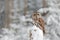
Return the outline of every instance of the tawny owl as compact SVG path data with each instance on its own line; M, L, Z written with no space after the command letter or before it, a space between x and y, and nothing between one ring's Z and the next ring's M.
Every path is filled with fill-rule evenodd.
M32 19L35 20L33 21L39 25L39 28L43 30L43 33L45 33L45 27L44 29L45 23L40 14L39 13L35 13L32 15Z

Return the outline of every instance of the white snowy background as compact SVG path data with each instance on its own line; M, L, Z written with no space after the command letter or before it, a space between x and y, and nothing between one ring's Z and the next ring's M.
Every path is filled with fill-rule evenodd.
M5 29L3 23L4 25L3 21L4 23L4 2L5 4L4 0L0 0L0 40L29 40L29 30L33 27L31 15L32 15L32 12L36 10L42 14L44 12L45 12L49 11L47 15L46 16L42 16L44 20L46 23L45 27L46 33L44 36L44 40L60 40L60 0L46 0L47 6L46 8L42 8L43 4L42 6L42 0L28 0L28 12L27 16L22 15L24 14L24 10L23 12L24 8L24 0L14 0L14 16L10 16L12 20L12 22L10 24L10 29L6 28ZM19 5L19 9L18 7ZM39 36L39 38L40 38L40 37Z

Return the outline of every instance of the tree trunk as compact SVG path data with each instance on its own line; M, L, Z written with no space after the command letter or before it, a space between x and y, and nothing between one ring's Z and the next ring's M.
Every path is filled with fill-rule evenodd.
M9 27L10 19L10 15L12 14L13 8L13 0L5 0L5 27Z

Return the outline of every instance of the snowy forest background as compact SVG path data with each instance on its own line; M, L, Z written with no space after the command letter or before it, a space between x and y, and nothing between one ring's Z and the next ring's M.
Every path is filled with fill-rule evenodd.
M0 0L0 40L29 40L29 31L33 25L32 23L32 19L31 16L33 12L37 10L37 11L41 13L41 16L45 11L45 14L48 10L48 12L46 16L42 16L42 17L46 23L45 27L46 33L44 37L44 40L60 40L60 0L45 0L46 2L46 6L44 9L43 6L42 0L28 0L28 9L27 14L24 18L24 0L13 0L13 5L14 3L13 7L15 8L12 9L13 15L12 16L10 15L11 20L12 20L9 25L11 26L9 28L5 28L4 26L5 14L6 16L5 11L5 0Z

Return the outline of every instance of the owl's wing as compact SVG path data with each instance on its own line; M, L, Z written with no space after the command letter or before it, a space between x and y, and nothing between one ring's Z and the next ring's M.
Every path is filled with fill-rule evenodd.
M40 17L38 21L40 26L38 27L43 30L44 34L45 32L45 27L44 29L45 24L44 20L41 18Z
M41 26L44 26L45 24L44 20L41 18L39 18L38 21Z

